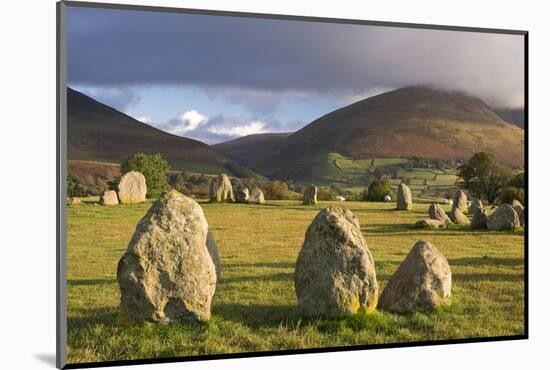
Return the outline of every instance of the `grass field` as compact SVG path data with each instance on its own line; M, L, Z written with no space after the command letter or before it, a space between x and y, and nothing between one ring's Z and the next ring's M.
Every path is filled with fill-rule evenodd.
M348 202L338 204L352 210L359 219L368 245L375 260L377 276L382 289L417 239L430 241L448 258L453 274L453 302L450 306L431 312L398 315L382 312L328 320L301 318L297 312L293 281L294 264L308 226L320 208L330 203L322 203L316 207L300 206L299 202L277 201L262 206L237 204L202 204L218 247L222 263L222 277L217 289L212 310L213 318L209 323L186 325L182 324L127 326L117 324L117 309L119 302L119 291L116 279L116 266L125 249L137 223L151 203L105 207L86 202L68 207L68 358L70 363L115 360L321 347L510 335L524 334L524 277L523 232L507 232L475 231L459 227L436 230L419 230L411 228L414 222L427 216L427 204L416 204L414 212L395 211L392 204Z

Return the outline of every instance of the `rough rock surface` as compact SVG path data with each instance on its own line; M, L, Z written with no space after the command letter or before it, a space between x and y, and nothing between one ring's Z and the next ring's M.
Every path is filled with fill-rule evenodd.
M219 260L215 243L211 236L201 207L193 200L172 189L155 202L137 226L126 252L118 263L117 277L121 292L121 300L120 311L122 319L134 322L184 322L209 320L210 316L210 309L219 273Z
M312 205L317 204L317 188L316 186L312 184L307 187L304 191L303 202L304 205Z
M358 220L349 209L337 207L329 207L321 210L312 222L306 233L304 242L298 256L295 273L295 287L299 307L303 314L310 316L324 316L328 317L356 313L359 309L372 310L376 307L378 295L378 286L373 258L361 233Z
M457 207L453 207L448 216L453 223L458 224L464 225L468 225L471 223L470 222L467 216Z
M475 214L477 209L483 209L484 207L481 201L482 200L476 199L472 201L471 204L468 209L468 213L471 215L473 215Z
M138 203L142 202L146 200L146 195L147 191L146 180L144 176L141 172L135 171L130 171L122 176L118 186L118 196L120 203L125 204Z
M105 205L118 205L119 203L118 196L117 198L117 193L113 190L107 190L109 191L105 191L100 197L100 201L99 199L100 204Z
M226 174L221 174L212 180L210 187L210 200L218 202L234 202L235 199L231 182L229 178Z
M251 191L248 201L249 204L264 204L265 200L263 192L260 188L256 187Z
M421 220L417 221L414 225L415 228L444 228L448 225L447 224L438 220L432 219L424 219L426 220Z
M525 209L523 205L518 201L515 199L514 199L511 204L511 205L514 209L518 215L520 223L520 226L524 227L524 215Z
M451 224L452 222L443 209L440 205L436 203L432 203L428 209L429 215L431 219L437 220L446 224Z
M483 229L487 227L487 223L489 219L486 209L482 208L478 208L473 211L474 212L472 218L471 224L471 228L478 229Z
M250 194L248 188L243 188L245 189L240 189L235 192L235 201L238 203L247 203L249 199Z
M461 212L465 212L468 209L467 198L466 194L461 190L459 190L455 193L453 201L453 208L458 208Z
M397 194L397 209L400 210L411 210L413 207L411 190L410 189L404 182L401 182L398 187Z
M451 270L447 260L430 242L418 241L394 274L390 279L380 297L378 308L392 312L403 313L418 310L432 309L443 304L450 304L452 281Z
M520 226L520 223L518 215L514 208L508 204L501 204L496 210L489 218L487 224L487 228L491 230L512 230Z

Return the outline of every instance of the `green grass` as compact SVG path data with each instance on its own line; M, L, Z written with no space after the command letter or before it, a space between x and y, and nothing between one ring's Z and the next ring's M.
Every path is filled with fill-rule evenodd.
M509 335L524 334L524 279L523 232L473 231L462 227L434 230L419 230L412 228L414 222L427 216L427 204L417 204L412 212L394 211L395 204L349 202L336 204L350 208L359 219L367 242L375 260L378 280L382 289L417 239L430 241L448 258L453 274L453 302L450 306L433 311L402 315L379 312L357 315L343 319L305 319L297 312L293 281L294 265L307 227L320 209L330 203L323 203L318 206L302 206L296 201L271 201L262 206L234 204L202 204L203 208L219 250L222 263L222 276L214 299L212 321L200 324L125 326L117 324L117 309L119 302L119 291L116 279L116 266L125 249L137 223L151 203L106 207L85 203L68 207L68 357L70 363L96 361L322 347Z

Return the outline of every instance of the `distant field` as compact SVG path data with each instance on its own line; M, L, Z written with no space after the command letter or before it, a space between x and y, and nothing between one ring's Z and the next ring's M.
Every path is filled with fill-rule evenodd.
M417 239L430 241L448 258L453 274L453 302L451 306L431 312L398 315L381 312L331 320L305 319L298 314L293 284L294 265L307 227L318 211L330 203L322 203L316 207L301 206L298 201L271 201L262 206L234 204L202 204L218 247L222 263L222 275L214 300L212 321L206 324L125 326L117 325L117 309L119 302L119 291L116 279L116 266L128 243L137 223L151 203L105 207L93 204L89 198L84 204L68 206L68 355L69 363L224 353L341 346L357 344L396 343L414 341L524 334L524 276L523 233L479 231L458 227L441 230L417 230L410 227L415 221L427 217L427 204L417 204L412 212L394 211L395 204L354 202L338 203L351 209L359 218L364 235L375 260L378 279L382 289Z

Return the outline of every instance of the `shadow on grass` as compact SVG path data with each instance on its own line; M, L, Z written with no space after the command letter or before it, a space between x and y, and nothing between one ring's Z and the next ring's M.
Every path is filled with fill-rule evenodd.
M115 278L99 278L97 279L68 279L67 281L67 285L70 286L86 286L101 285L105 285L116 284L117 282Z
M508 274L492 273L487 274L452 274L453 281L471 282L482 281L502 281L515 282L524 280L524 274Z
M226 304L213 305L212 313L220 317L225 320L241 323L254 328L263 327L276 327L282 324L287 324L291 325L301 319L297 306L293 305L249 304L228 303Z
M69 329L79 329L89 327L93 327L100 324L107 326L115 326L117 322L118 308L114 307L105 307L101 308L83 309L71 310L76 312L76 315L69 315L67 318L67 325Z
M451 259L447 259L450 265L472 266L491 265L518 266L524 265L524 258L508 258L492 257L484 256L482 257L470 257Z

